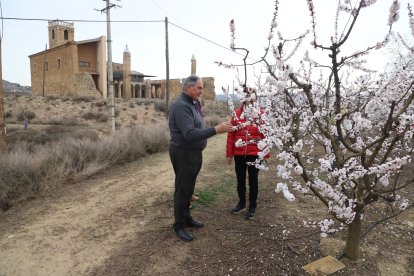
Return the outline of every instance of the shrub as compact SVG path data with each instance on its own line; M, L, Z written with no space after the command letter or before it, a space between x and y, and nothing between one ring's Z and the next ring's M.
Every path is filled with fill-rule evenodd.
M97 107L101 107L107 104L104 102L98 101L93 104Z
M109 119L107 114L100 112L94 112L90 111L82 115L82 119L83 118L87 120L96 120L96 122L107 122L108 120Z
M204 118L205 126L208 127L213 127L219 124L225 120L216 115L210 115L212 116L207 116Z
M165 102L156 101L154 104L154 108L157 112L158 111L165 113L167 111L167 107Z
M57 125L70 126L74 126L81 125L80 121L79 123L75 118L52 118L52 119L38 122L39 124L50 125Z
M31 120L36 117L36 115L33 111L27 110L24 110L20 111L17 115L18 122L19 121L24 121L25 119L30 120Z
M90 102L95 100L95 98L90 96L79 96L74 98L73 97L73 102Z
M98 123L99 122L107 122L109 120L109 116L107 114L103 113L98 113L101 115L96 119Z
M45 99L48 100L53 100L60 99L56 96L46 96Z
M5 112L5 118L9 118L13 117L12 111L10 110L9 110Z
M25 142L12 150L9 155L0 157L0 208L6 209L13 205L16 201L20 201L41 193L59 185L66 183L69 179L75 180L87 177L107 167L133 161L152 153L167 150L170 135L166 126L161 126L144 127L140 126L132 129L122 130L116 132L99 140L95 137L93 138L79 135L79 138L66 138L55 142L51 142L44 146L29 147ZM44 131L49 134L55 130Z

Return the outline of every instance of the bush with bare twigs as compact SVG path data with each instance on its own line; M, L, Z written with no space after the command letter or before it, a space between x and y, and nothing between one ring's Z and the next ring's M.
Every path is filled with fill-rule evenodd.
M166 150L168 146L169 134L167 127L144 127L140 126L132 129L121 130L97 141L90 139L69 138L49 143L44 146L37 146L28 151L24 144L13 149L8 156L0 157L0 209L7 210L14 203L28 198L64 184L71 180L77 180L85 178L108 167L136 160L149 154Z

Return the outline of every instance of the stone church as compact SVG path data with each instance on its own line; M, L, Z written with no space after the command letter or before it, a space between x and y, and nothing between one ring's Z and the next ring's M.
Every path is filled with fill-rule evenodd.
M32 93L39 96L52 96L73 98L83 96L107 99L108 95L108 86L106 60L106 36L101 36L97 38L80 41L74 41L74 23L56 20L48 22L49 48L41 52L29 56L30 60ZM166 95L166 80L151 80L146 78L155 76L146 75L131 69L131 53L126 45L123 55L123 63L112 63L114 86L114 94L116 98L157 98L164 99ZM204 87L203 99L211 100L215 99L214 77L204 77L203 81ZM182 90L182 79L170 79L170 99L175 98ZM196 74L196 61L193 54L191 61L191 74Z

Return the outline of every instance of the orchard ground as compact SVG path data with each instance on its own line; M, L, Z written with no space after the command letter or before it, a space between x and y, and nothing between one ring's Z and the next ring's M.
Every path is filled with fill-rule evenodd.
M318 228L304 227L303 221L318 221L327 217L325 209L321 204L298 194L294 203L286 201L282 195L273 192L278 181L275 172L275 159L273 154L270 160L271 170L260 173L260 181L258 207L254 220L246 221L243 212L234 215L230 211L237 201L234 167L226 164L224 153L225 135L219 135L210 139L204 154L204 163L197 182L196 191L201 200L193 205L192 215L206 224L204 228L192 231L197 238L192 242L186 244L173 235L171 228L173 221L173 186L174 176L168 154L164 152L151 155L135 162L109 169L81 182L69 184L59 189L18 204L0 215L0 275L307 275L301 267L326 255L339 257L343 251L346 231L341 231L326 238L321 238ZM414 207L403 213L373 226L361 241L362 257L357 261L340 259L347 267L334 275L414 275ZM374 204L366 211L363 229L367 229L376 222L393 214L390 208L381 204ZM404 193L413 201L414 191L412 187Z

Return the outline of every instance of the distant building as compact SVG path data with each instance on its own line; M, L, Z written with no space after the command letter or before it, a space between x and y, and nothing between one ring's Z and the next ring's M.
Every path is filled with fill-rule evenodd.
M36 95L70 97L89 96L97 98L107 98L108 94L107 84L106 49L106 37L102 36L92 39L81 41L74 41L74 24L68 22L56 20L48 22L49 44L49 49L29 56L30 60L32 93ZM123 55L123 63L113 63L114 97L131 98L165 98L166 92L166 80L149 80L144 77L155 77L131 70L131 53L126 45ZM214 77L203 78L204 88L204 99L215 99ZM181 85L182 79L170 79L170 95L172 99L182 91ZM196 61L193 54L191 61L191 74L196 74Z

